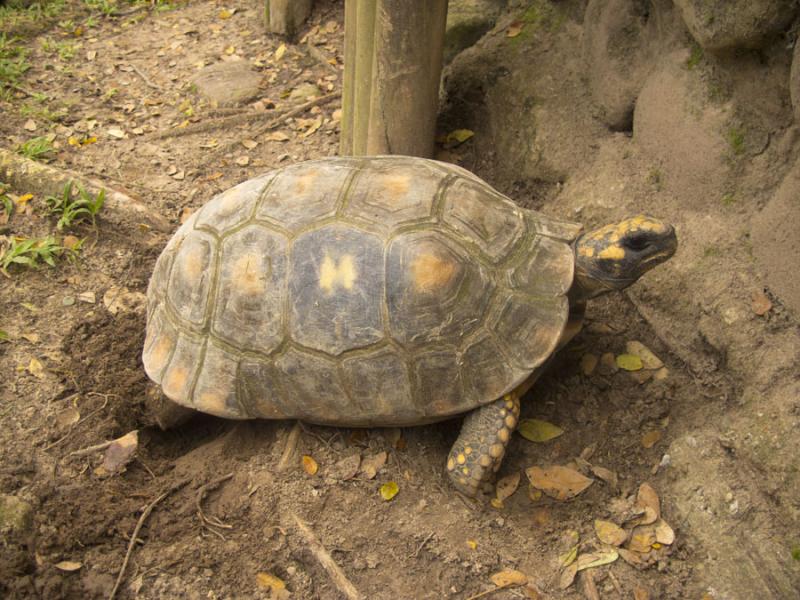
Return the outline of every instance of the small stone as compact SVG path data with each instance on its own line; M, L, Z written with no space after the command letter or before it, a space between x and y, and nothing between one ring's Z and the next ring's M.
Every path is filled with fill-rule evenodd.
M31 132L36 130L37 129L37 125L33 119L28 119L23 126L24 129Z
M11 495L0 494L0 533L22 534L32 527L33 523L33 509L29 503L15 496Z
M251 69L248 62L243 60L232 60L218 63L205 67L198 72L192 80L199 93L210 101L213 105L221 106L242 104L256 97L259 93L259 85L263 76Z
M173 175L172 174L173 179L178 180L176 181L181 181L185 179L185 170L181 170L179 171Z
M78 294L77 299L82 302L92 304L96 303L96 297L95 292L89 291L87 292L83 292Z
M664 366L663 362L648 348L645 345L638 341L633 340L626 342L626 351L631 354L638 356L641 360L644 369L659 369Z
M178 170L176 166L174 165L169 165L167 168L167 174L171 176L175 174Z
M65 306L71 306L75 304L75 298L71 296L67 296L62 299L62 305Z
M245 166L249 165L251 159L247 156L240 156L235 159L235 163L240 166Z
M302 83L291 91L289 97L292 100L307 100L312 97L317 97L321 95L321 92L315 84L311 83Z
M119 139L123 139L126 137L124 132L122 129L118 128L111 128L107 130L108 135L114 138Z
M584 375L589 376L593 373L598 364L598 357L593 354L588 353L583 355L580 363L582 371Z
M619 369L616 363L616 360L614 354L609 352L603 354L600 358L599 364L602 372L607 373L616 373Z

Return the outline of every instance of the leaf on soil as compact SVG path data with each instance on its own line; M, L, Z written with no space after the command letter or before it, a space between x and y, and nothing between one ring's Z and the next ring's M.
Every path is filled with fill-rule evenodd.
M593 480L570 468L559 466L555 466L544 468L534 466L526 470L528 476L532 485L555 499L564 501L576 496L582 492L592 484Z
M615 360L616 366L627 371L637 371L642 369L643 367L642 359L638 356L626 353L618 355Z
M254 140L250 139L246 139L241 141L241 143L246 149L251 150L257 147L258 146L258 142Z
M595 355L590 353L586 353L581 357L580 366L582 371L585 376L590 376L594 371L598 364L599 358Z
M266 135L266 139L270 141L284 142L290 140L290 137L285 133L280 131L276 131Z
M276 50L274 54L275 58L275 60L280 61L286 52L287 49L286 44L281 44Z
M573 583L577 573L577 563L573 562L562 571L559 582L559 587L563 590L569 588Z
M655 528L650 525L640 525L635 527L631 533L630 538L627 544L627 549L643 554L649 552L656 541Z
M341 481L352 479L359 470L361 462L361 455L357 453L340 460L327 470L326 475L331 478Z
M628 535L626 531L611 521L599 520L599 519L594 522L595 531L599 540L604 543L613 546L621 546L627 539Z
M390 481L380 486L379 491L382 498L386 501L390 501L396 496L399 491L399 485L394 481Z
M564 430L555 425L545 421L537 419L524 419L519 422L518 431L523 437L533 442L542 443L558 437L564 433Z
M121 312L137 312L145 306L146 302L146 296L139 292L132 292L126 287L112 286L107 290L103 296L103 303L110 314L115 315Z
M321 115L311 123L308 129L304 132L300 134L300 137L305 138L309 137L317 131L322 125L323 121Z
M219 12L218 15L219 19L226 20L232 17L236 10L236 9L231 10L222 8Z
M662 437L662 433L658 430L653 430L646 433L642 436L641 441L642 446L646 449L652 448Z
M567 552L563 554L558 557L559 562L562 567L567 567L573 563L576 559L578 554L579 545L576 544Z
M467 129L456 129L447 134L445 141L446 145L451 148L460 145L474 136L474 131Z
M610 486L615 489L618 487L618 477L616 473L604 467L592 465L591 469L592 473L600 479L607 483Z
M62 561L55 564L54 567L60 570L67 572L73 572L78 570L82 568L82 563L74 561Z
M33 119L29 119L24 123L23 128L28 131L35 131L37 127L36 123Z
M618 552L621 558L627 563L632 566L640 569L646 566L646 563L643 562L641 557L637 554L627 549L623 548L619 548Z
M525 585L528 581L528 576L519 571L511 569L505 569L490 576L491 581L499 588L503 588L511 586Z
M125 133L122 129L118 128L111 128L107 130L108 135L114 138L119 139L124 139L125 137Z
M96 301L96 297L95 293L91 291L86 291L88 292L83 292L78 294L77 299L82 302L90 304L94 304Z
M80 414L77 408L73 407L69 407L58 412L55 416L59 428L64 429L76 423L80 420Z
M657 493L649 483L644 483L640 485L637 495L636 505L645 509L645 516L640 518L639 523L647 525L653 523L660 518L661 514L660 509L660 500Z
M27 369L30 374L39 379L43 378L44 374L44 368L41 362L34 357L31 358Z
M477 541L469 539L467 540L466 541L466 545L472 550L476 550L478 545Z
M502 502L504 500L512 495L517 490L520 480L520 473L516 472L501 478L497 481L496 488L496 498Z
M675 537L674 531L663 519L659 519L655 524L655 532L656 542L665 545L670 545L674 543Z
M302 455L302 465L305 472L310 475L315 475L318 471L318 465L314 458L309 455Z
M259 572L256 576L256 583L259 588L270 592L270 600L283 600L287 599L291 596L290 592L286 589L286 585L284 581L273 575L263 572Z
M373 479L385 464L389 455L384 451L379 452L379 453L365 457L361 462L361 473L368 479Z
M240 156L235 159L235 163L240 166L245 166L249 165L250 161L249 157L245 155L246 156Z
M626 352L630 354L638 356L641 360L644 369L659 369L664 366L663 362L648 348L640 342L635 340L626 342Z
M772 303L765 293L759 291L752 294L752 298L751 307L754 313L759 316L765 315L772 307Z
M515 21L508 26L506 30L506 37L513 38L518 36L521 32L524 27L524 23L520 21Z
M113 441L111 445L106 449L103 462L94 472L99 476L110 476L122 472L130 461L132 460L138 448L138 431L134 430Z
M619 558L619 554L616 548L608 548L610 549L579 555L576 561L577 571L581 571L585 569L594 568L612 563Z

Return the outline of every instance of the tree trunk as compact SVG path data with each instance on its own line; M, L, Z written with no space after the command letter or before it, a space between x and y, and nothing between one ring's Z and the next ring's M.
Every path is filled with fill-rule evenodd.
M386 154L401 154L430 157L433 153L447 7L447 0L431 0L423 4L412 0L345 0L345 64L341 153L345 155Z
M298 29L310 15L312 7L312 0L264 0L265 4L265 22L267 30L272 33L289 36L294 36Z

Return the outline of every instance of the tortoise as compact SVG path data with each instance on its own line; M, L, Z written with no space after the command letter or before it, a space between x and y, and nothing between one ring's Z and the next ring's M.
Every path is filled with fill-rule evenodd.
M471 497L489 489L519 418L520 399L553 353L578 331L587 298L629 286L648 270L672 256L678 245L673 227L643 214L582 235L582 226L522 208L471 173L455 165L427 159L397 156L324 158L292 165L241 183L210 200L179 228L158 258L148 287L147 333L143 351L143 367L170 402L226 418L298 419L317 424L353 427L420 425L468 413L447 460L447 471L456 488Z

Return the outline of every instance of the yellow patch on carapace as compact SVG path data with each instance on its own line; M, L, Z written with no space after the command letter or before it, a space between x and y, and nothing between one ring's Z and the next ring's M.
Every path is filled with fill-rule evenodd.
M295 195L303 195L313 186L318 176L318 172L313 170L309 170L302 175L296 178L293 186Z
M194 246L181 255L180 266L177 272L182 273L185 280L191 281L195 281L199 280L206 266L205 255L202 248L198 246Z
M604 259L619 260L624 259L625 255L625 250L621 246L617 245L612 245L603 249L599 254L599 258Z
M229 412L226 406L226 402L227 394L215 389L209 389L201 392L195 399L194 406L200 411L216 415L222 415Z
M231 280L234 287L240 292L247 295L254 296L263 294L266 290L266 285L261 258L253 255L245 255L237 258L232 269L232 276Z
M347 290L352 289L353 285L357 278L357 271L352 256L348 255L342 256L337 263L326 253L320 268L319 281L319 286L327 293L333 292L336 287L340 286Z
M411 274L417 291L430 291L449 284L455 275L457 270L457 265L438 256L433 254L421 254L415 258L411 266Z
M157 371L164 367L174 345L174 340L168 336L161 334L148 354L148 358L149 368Z
M189 371L186 367L180 366L176 366L168 370L162 382L162 388L167 396L173 397L175 396L184 397L184 392L189 376Z
M391 198L399 198L407 194L410 186L410 180L408 176L400 175L388 175L382 178L382 187L386 194Z

